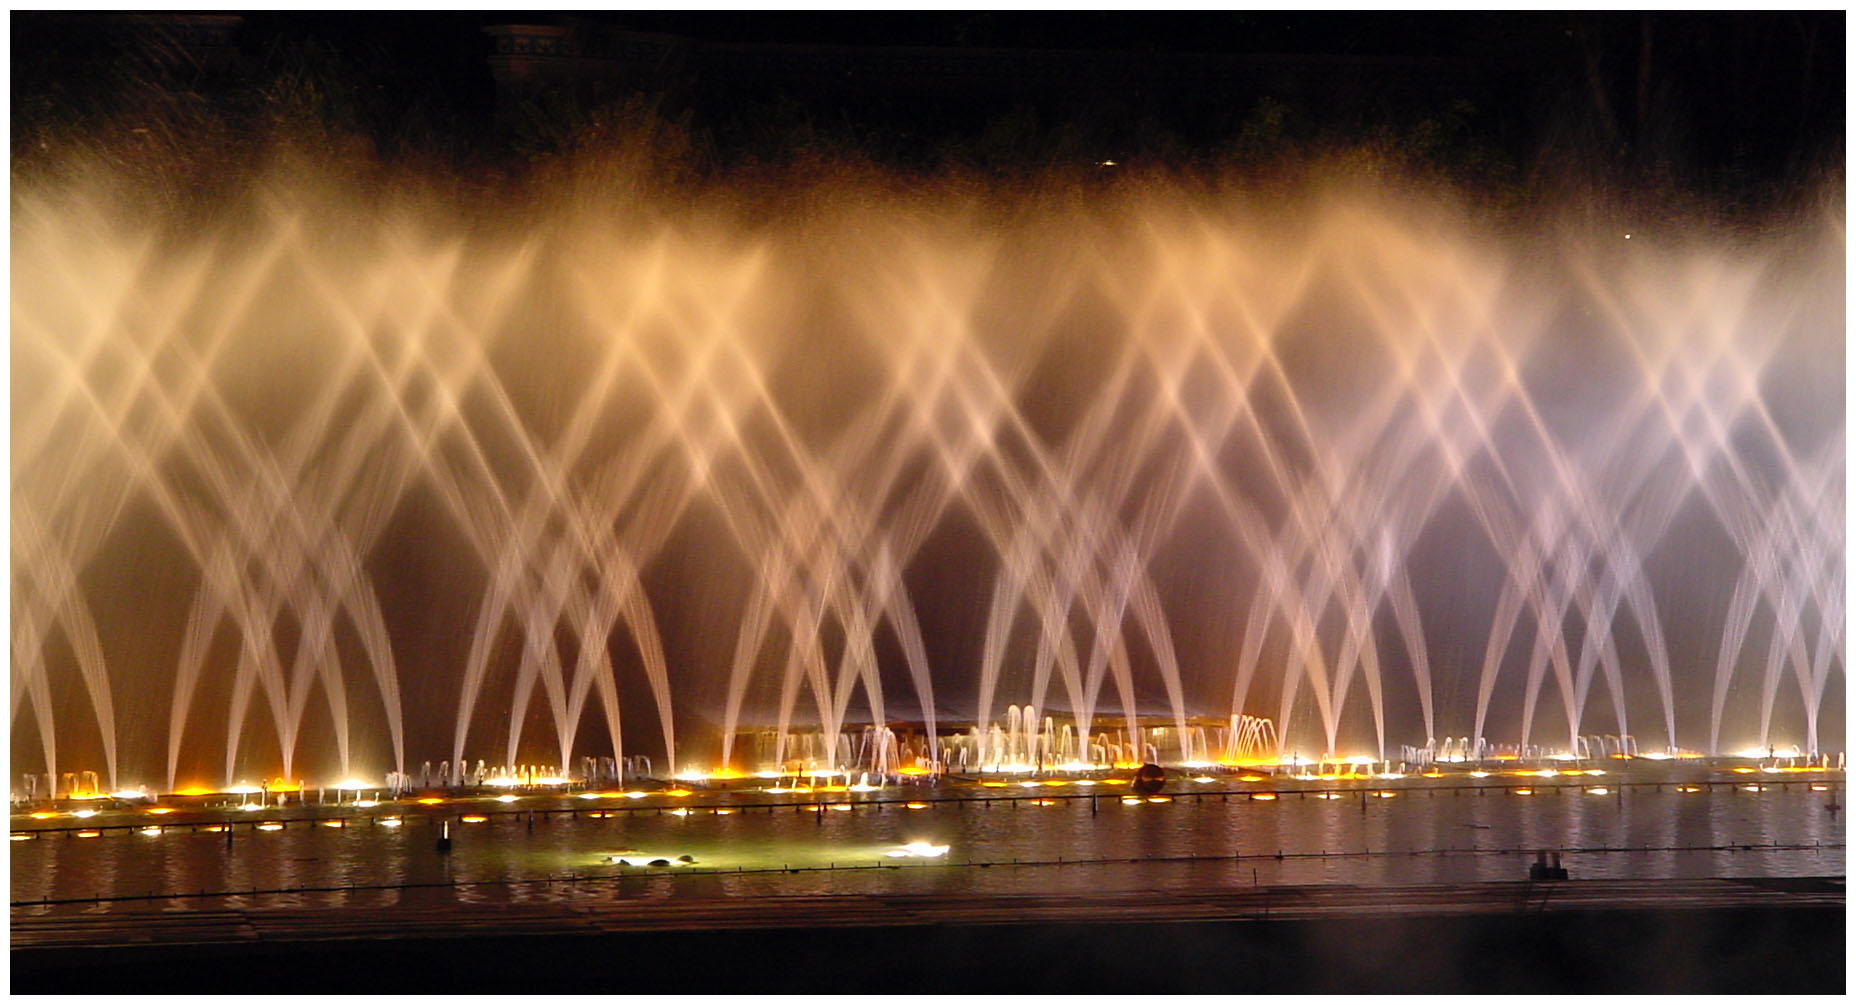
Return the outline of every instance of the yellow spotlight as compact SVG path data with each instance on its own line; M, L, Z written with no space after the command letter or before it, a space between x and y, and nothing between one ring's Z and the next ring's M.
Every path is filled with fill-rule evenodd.
M77 818L84 819L95 816L97 811L89 809L82 809L73 811L72 816Z
M1609 789L1605 787L1599 786L1597 787L1592 787L1587 789L1587 793L1594 795L1604 795L1609 794Z
M275 831L283 829L283 824L275 822L265 822L257 825L256 829L263 831Z
M76 837L83 838L94 838L100 836L100 832L95 830L83 830L76 833Z
M665 790L663 794L667 796L676 797L685 797L692 794L692 790L681 788L672 788L674 789Z
M1533 794L1533 790L1530 788L1517 788L1513 790L1513 794L1520 796L1529 796Z
M1124 796L1121 800L1124 805L1139 805L1142 801L1141 797L1133 796Z
M924 802L912 802L905 804L905 809L916 810L929 809L929 804Z
M377 821L381 826L390 827L400 827L403 823L402 819L397 817L387 817Z
M25 833L14 832L10 836L12 841L18 841L31 840L33 835Z
M1170 797L1159 795L1148 796L1146 801L1150 803L1166 803L1172 801Z
M461 818L461 822L468 824L476 824L485 822L487 818L481 815L466 815Z
M42 810L33 812L27 815L32 819L39 820L55 818L58 814L52 811L44 811Z
M138 833L147 836L158 836L163 833L163 829L159 826L152 825L139 829Z
M512 794L502 794L495 798L497 802L507 804L517 802L519 797Z
M1262 792L1264 793L1254 793L1249 797L1254 801L1273 801L1277 799L1277 795L1274 793Z
M419 805L439 805L444 803L444 799L435 797L423 797L414 801Z
M337 819L330 819L322 822L324 827L333 828L342 828L344 825L344 821Z

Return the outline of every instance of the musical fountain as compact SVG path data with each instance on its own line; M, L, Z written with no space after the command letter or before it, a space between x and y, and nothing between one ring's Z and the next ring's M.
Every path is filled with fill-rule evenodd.
M703 770L901 770L1364 756L1380 762L1480 756L1841 748L1844 584L1843 241L1838 208L1728 238L1672 220L1651 229L1594 211L1520 228L1429 195L1313 181L1301 193L1163 184L1057 185L1034 194L841 182L784 197L563 187L512 208L456 207L409 184L363 194L307 172L280 171L205 214L154 209L122 188L74 181L14 191L12 277L13 767L38 794L225 786L245 777L455 784L531 764L590 778Z

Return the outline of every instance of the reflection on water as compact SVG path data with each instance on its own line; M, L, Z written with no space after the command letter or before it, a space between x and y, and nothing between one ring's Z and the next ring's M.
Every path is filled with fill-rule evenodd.
M158 833L121 827L127 818L96 817L98 837L63 830L12 843L12 899L21 911L195 910L215 906L321 906L845 893L1052 892L1286 884L1386 885L1524 879L1534 849L1563 849L1573 879L1843 875L1845 834L1840 781L1819 792L1804 784L1748 786L1539 785L1523 796L1519 787L1412 786L1394 789L1286 791L1267 801L1224 786L1177 785L1166 802L1130 801L1119 790L1098 796L925 801L915 810L891 792L843 811L740 793L681 808L586 809L565 798L546 801L555 814L422 806L396 826L383 823L399 812L383 807L339 822L292 820L280 830L259 830L242 820L231 833L172 823ZM909 841L951 846L943 860L888 857ZM447 855L436 850L441 821L448 821L454 846ZM678 863L660 867L615 864L618 857Z

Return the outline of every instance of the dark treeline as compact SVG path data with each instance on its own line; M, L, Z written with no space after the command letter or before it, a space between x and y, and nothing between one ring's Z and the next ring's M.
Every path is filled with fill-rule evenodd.
M1223 174L1269 170L1345 153L1505 202L1567 187L1675 195L1725 211L1762 208L1843 169L1845 28L1841 12L1732 14L1318 15L746 14L681 12L614 15L244 15L203 48L197 23L155 16L12 14L14 181L56 169L75 151L107 155L128 170L192 170L195 181L260 161L281 135L314 150L484 180L522 178L540 164L642 148L654 170L700 178L850 161L904 174L958 171L1014 176L1119 168ZM515 94L493 77L488 25L515 21L564 28L594 69ZM642 75L597 68L618 38L664 40L667 54ZM770 76L743 69L743 56L800 52L812 72ZM899 67L877 80L857 66ZM1051 53L1097 53L1079 64ZM927 54L907 68L894 53Z

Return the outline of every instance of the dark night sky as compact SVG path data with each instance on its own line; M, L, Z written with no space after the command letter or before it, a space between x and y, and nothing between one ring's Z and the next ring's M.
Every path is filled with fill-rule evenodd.
M937 103L934 88L888 99L803 86L731 81L687 71L657 96L659 112L684 119L724 162L765 146L771 118L777 146L797 131L889 161L916 164L969 155L972 138L1027 104L1038 105L1033 141L1005 153L1047 162L1053 136L1068 131L1139 153L1144 142L1156 161L1225 156L1271 101L1285 107L1286 121L1266 141L1303 148L1373 142L1412 150L1456 175L1536 176L1554 161L1610 170L1618 179L1672 181L1708 192L1754 193L1843 162L1845 25L1842 12L1713 14L1116 13L781 13L651 12L559 14L493 11L443 14L248 13L236 36L238 67L215 81L180 84L236 109L229 96L311 69L333 83L322 96L330 117L369 135L383 151L438 138L446 149L499 156L510 148L508 131L488 128L497 101L484 25L515 23L573 25L590 34L619 31L668 33L696 43L1116 52L1147 67L1217 55L1296 66L1294 94L1275 81L1239 88L1186 86L1108 103L1069 80L1051 82L1062 100L1028 100L1020 93L962 93ZM14 137L103 108L150 83L115 44L98 42L98 15L13 14ZM1405 67L1392 73L1430 82L1361 99L1324 101L1322 91L1342 92L1358 65ZM580 99L580 109L623 100L609 89Z

